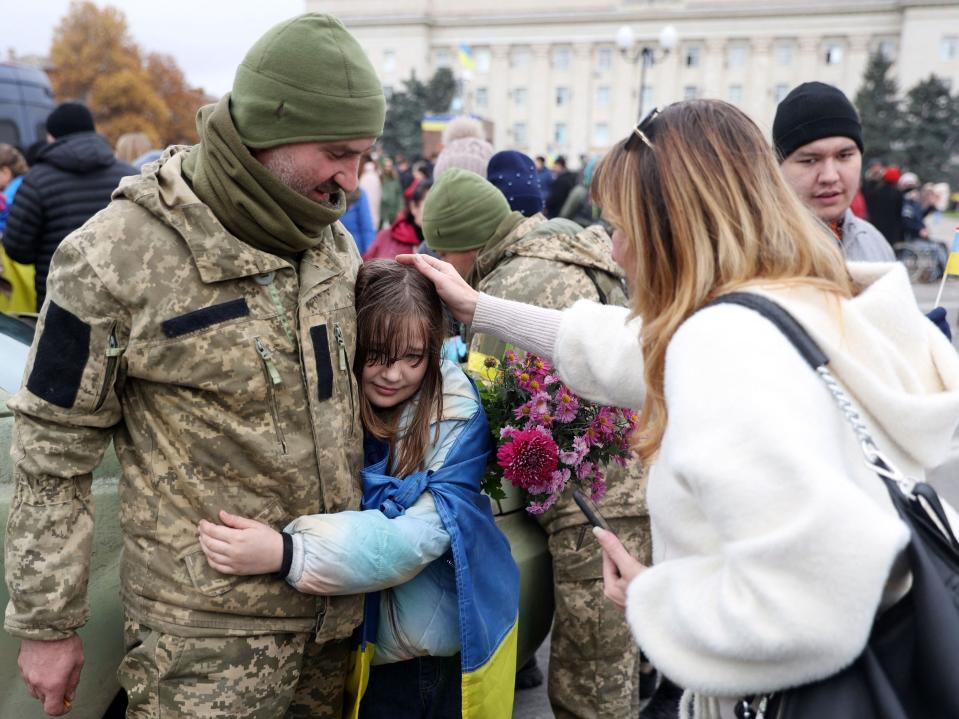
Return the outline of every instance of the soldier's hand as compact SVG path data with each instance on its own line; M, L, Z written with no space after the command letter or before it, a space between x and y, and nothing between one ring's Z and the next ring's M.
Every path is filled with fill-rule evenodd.
M646 567L632 556L613 532L594 527L593 532L603 549L603 563L604 595L623 611L626 607L628 586L633 579L644 571Z
M247 518L236 516L221 510L219 516L223 524L219 525L203 520L198 523L198 539L210 566L221 573L235 575L249 575L275 573L281 569L283 556L283 541L280 533L266 524Z
M50 641L22 640L18 660L21 675L31 694L41 702L44 712L51 716L61 716L70 711L84 662L82 640L75 634L67 639Z
M468 284L451 264L425 254L400 254L395 259L402 264L411 265L433 283L440 297L450 310L456 319L467 324L471 324L475 313L479 293Z

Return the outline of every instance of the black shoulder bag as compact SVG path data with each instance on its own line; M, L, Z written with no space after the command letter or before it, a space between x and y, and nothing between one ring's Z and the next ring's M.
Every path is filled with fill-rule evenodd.
M912 587L902 599L876 617L868 642L861 655L848 667L823 680L768 695L745 698L737 704L736 713L740 719L959 719L959 546L936 491L929 485L909 479L900 473L879 450L850 399L827 368L828 358L792 315L768 298L752 293L732 293L716 299L712 304L733 303L752 309L775 324L825 384L859 439L866 461L887 488L894 507L911 532L911 540L906 551L912 575Z

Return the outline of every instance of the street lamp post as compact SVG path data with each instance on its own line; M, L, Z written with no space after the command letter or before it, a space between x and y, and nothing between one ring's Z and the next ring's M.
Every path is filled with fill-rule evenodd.
M636 48L636 36L630 26L622 26L618 31L616 37L616 43L623 57L628 58L634 64L641 59L639 95L639 108L638 117L641 121L644 114L644 94L647 69L658 61L667 56L676 45L678 37L676 29L671 25L667 25L660 32L658 38L658 47L651 46L643 42Z

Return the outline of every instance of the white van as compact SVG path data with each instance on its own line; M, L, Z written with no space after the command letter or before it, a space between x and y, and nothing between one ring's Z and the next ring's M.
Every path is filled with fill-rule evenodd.
M46 74L41 70L31 67L8 63L0 63L0 143L7 143L26 151L35 141L46 139L45 120L55 106L52 89Z

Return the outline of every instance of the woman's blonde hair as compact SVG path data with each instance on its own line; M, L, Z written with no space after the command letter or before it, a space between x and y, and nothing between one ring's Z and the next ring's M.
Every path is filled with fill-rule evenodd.
M131 163L147 152L153 149L153 145L149 137L144 132L132 132L121 135L117 142L115 150L115 154L118 159L124 162Z
M716 100L698 100L673 104L643 125L643 132L616 145L603 160L593 180L592 193L607 219L625 234L628 279L631 286L633 312L642 318L641 342L647 395L641 414L637 448L643 461L651 460L659 448L668 420L663 387L666 349L675 331L691 314L715 297L750 284L809 283L844 297L851 296L851 282L836 238L804 207L783 179L771 148L756 125L735 106Z

